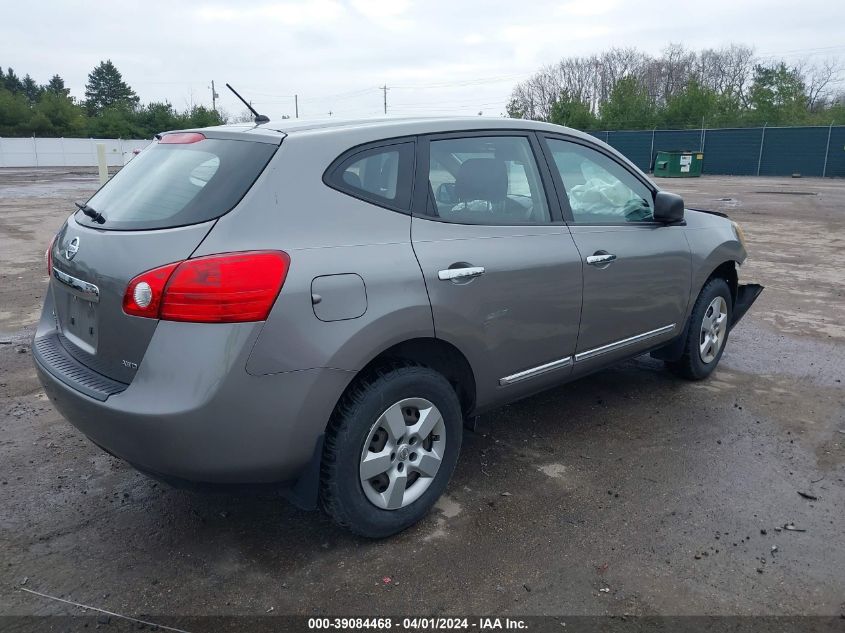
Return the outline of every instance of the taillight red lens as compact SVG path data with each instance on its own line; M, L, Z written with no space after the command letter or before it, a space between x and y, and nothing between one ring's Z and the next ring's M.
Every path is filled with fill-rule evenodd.
M143 273L131 280L124 294L123 303L124 312L131 315L152 318L159 318L160 308L165 286L173 272L181 263L176 262ZM150 297L148 302L139 301L139 286L142 291L149 287Z
M206 138L202 133L189 132L185 133L172 133L163 135L159 142L162 144L188 144L198 142L203 140Z
M133 279L127 287L123 302L125 313L134 315L176 321L219 323L258 321L266 319L283 285L289 268L290 257L282 251L256 251L206 256L188 260L149 271ZM147 283L150 289L139 285Z

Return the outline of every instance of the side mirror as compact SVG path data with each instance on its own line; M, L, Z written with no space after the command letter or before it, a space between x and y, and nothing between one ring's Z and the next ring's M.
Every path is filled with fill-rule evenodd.
M683 199L679 195L664 191L658 191L655 196L654 203L654 219L659 222L672 223L683 221L685 208Z

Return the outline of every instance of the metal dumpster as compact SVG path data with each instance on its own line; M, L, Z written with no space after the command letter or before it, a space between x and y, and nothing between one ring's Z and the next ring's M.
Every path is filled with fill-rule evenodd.
M684 151L677 150L675 151L658 151L655 160L653 172L654 176L665 177L697 177L701 176L704 156L702 152Z

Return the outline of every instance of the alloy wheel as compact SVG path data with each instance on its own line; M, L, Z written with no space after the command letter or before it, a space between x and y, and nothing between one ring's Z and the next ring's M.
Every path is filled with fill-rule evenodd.
M718 354L724 342L727 332L727 304L723 296L718 296L712 300L704 314L701 325L699 343L699 354L702 361L707 364L713 361Z
M364 492L369 501L381 509L395 510L408 506L419 498L433 482L442 462L446 445L445 425L441 413L433 403L423 398L405 398L387 408L378 418L371 428L364 444L359 467L360 481Z

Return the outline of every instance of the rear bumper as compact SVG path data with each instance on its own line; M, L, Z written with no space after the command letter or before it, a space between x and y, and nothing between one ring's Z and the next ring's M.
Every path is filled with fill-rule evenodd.
M204 483L270 483L296 480L309 463L333 407L353 375L349 372L331 369L314 369L254 377L245 371L246 362L261 326L255 323L214 325L160 322L131 385L101 401L71 386L33 345L36 368L47 395L61 413L96 444L143 470L178 479ZM43 320L35 339L50 335L51 325Z
M741 319L746 313L757 298L763 292L764 286L757 284L740 284L737 289L737 294L734 302L730 327L732 329Z

